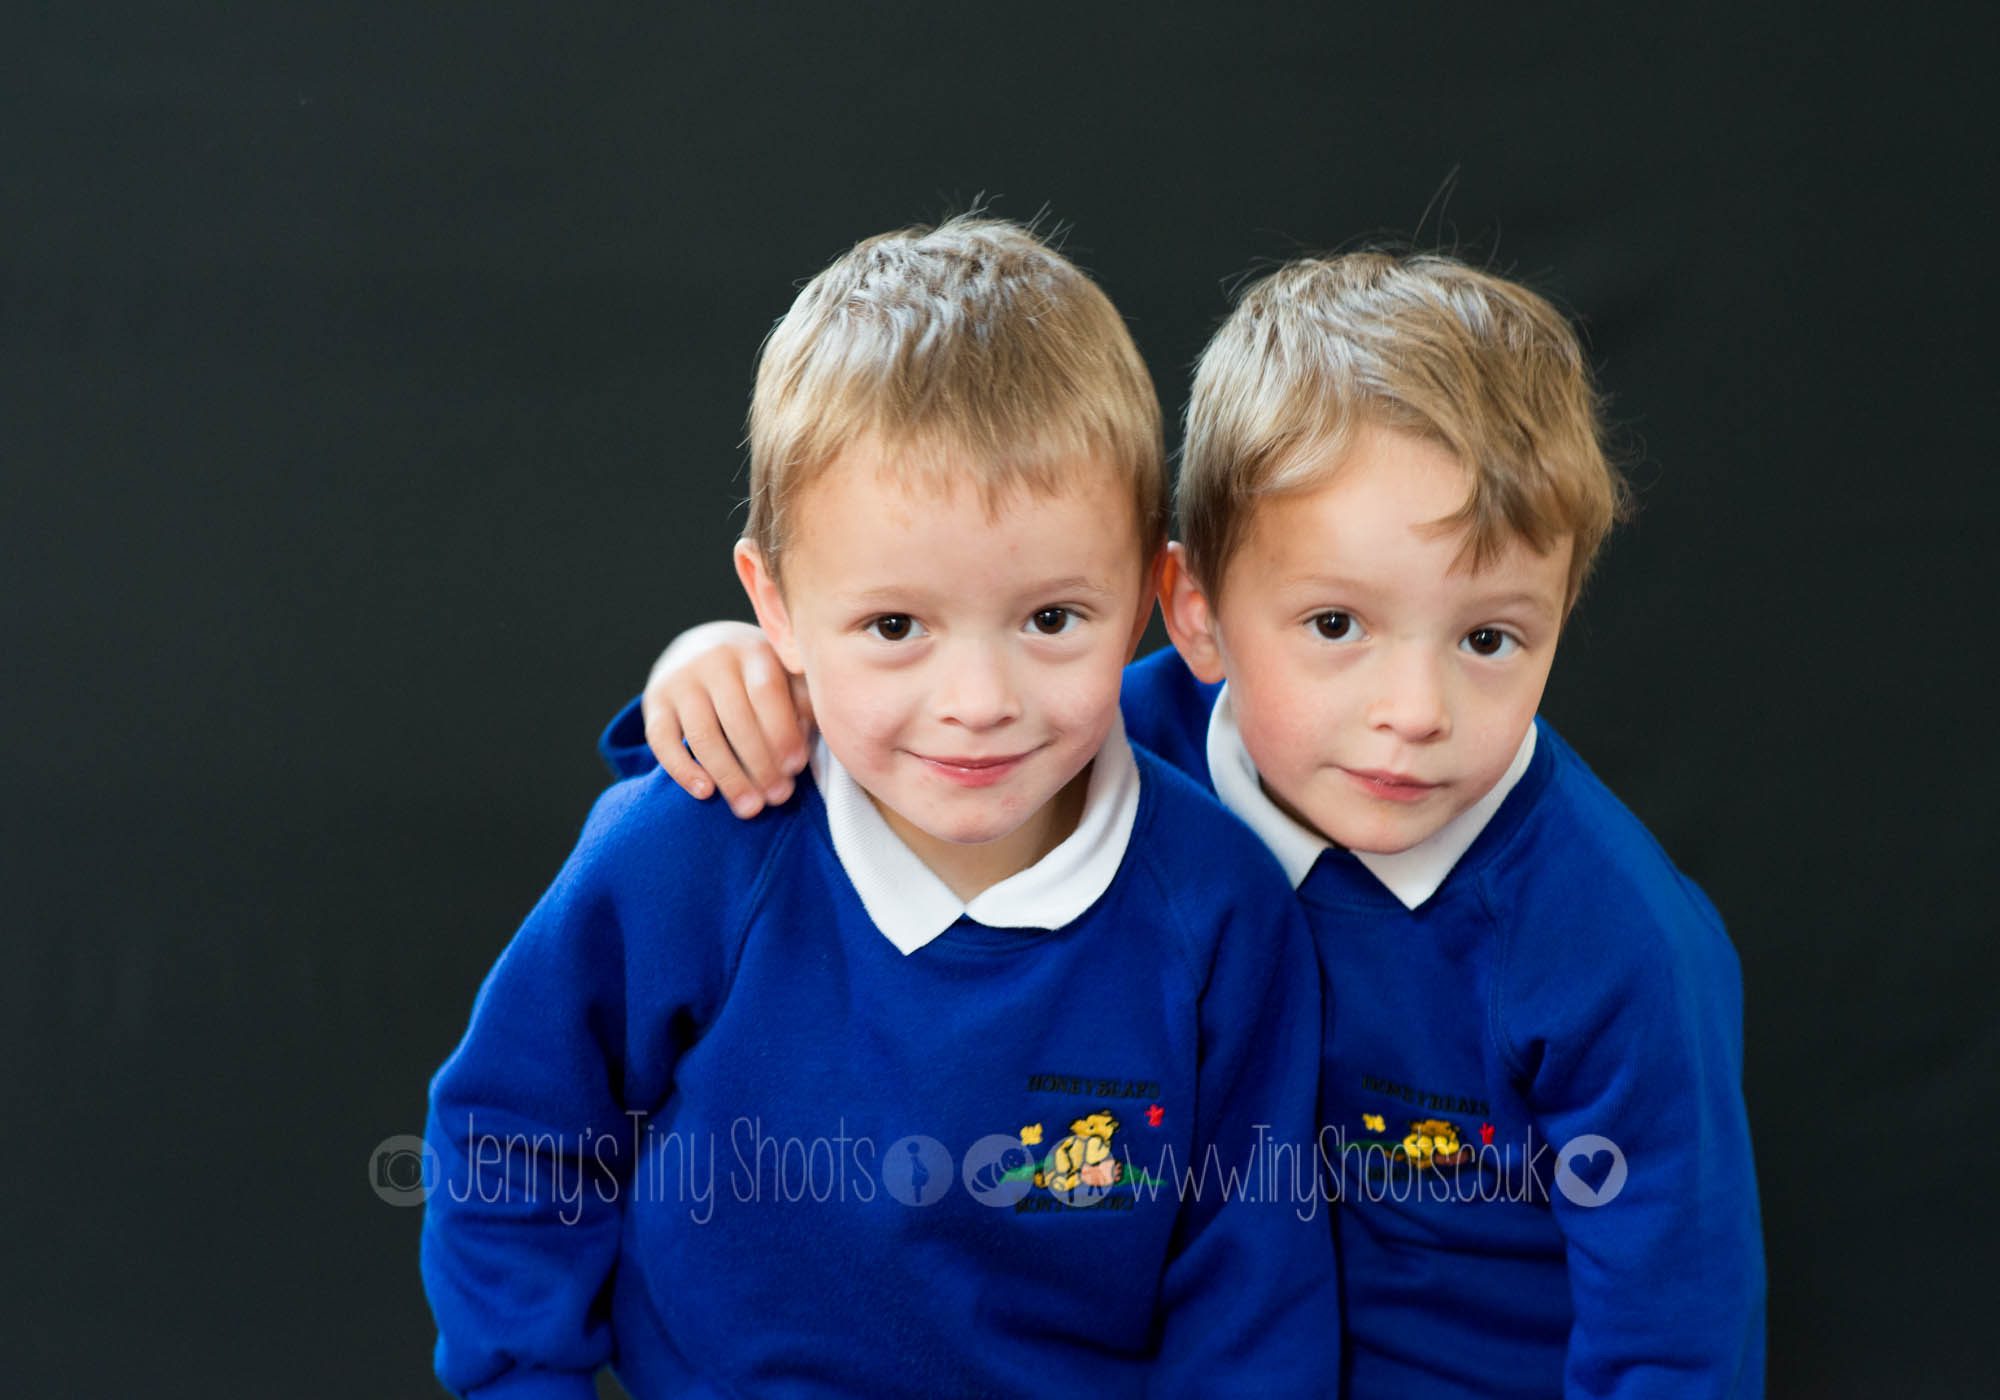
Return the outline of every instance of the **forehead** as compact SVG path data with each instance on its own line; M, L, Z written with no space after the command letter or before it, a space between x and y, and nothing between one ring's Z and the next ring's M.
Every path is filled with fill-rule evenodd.
M915 462L885 453L848 449L827 466L797 496L792 533L785 549L787 574L810 570L820 584L866 586L859 581L990 590L1056 574L1114 578L1142 562L1135 502L1117 470L1088 460L1053 471L1051 486L1004 480L944 461Z
M1511 533L1498 553L1475 568L1467 527L1450 523L1470 498L1470 480L1456 456L1442 444L1401 431L1375 428L1358 435L1350 450L1309 483L1259 499L1251 509L1242 544L1229 566L1230 590L1241 584L1266 588L1306 588L1331 582L1408 597L1453 601L1500 592L1547 595L1559 610L1567 582L1568 541L1543 555Z

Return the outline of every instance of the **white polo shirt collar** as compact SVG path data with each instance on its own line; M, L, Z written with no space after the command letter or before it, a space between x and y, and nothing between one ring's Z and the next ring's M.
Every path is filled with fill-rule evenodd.
M1111 732L1092 762L1083 811L1074 832L1038 862L963 902L894 832L866 793L820 739L811 756L811 770L826 807L833 849L876 928L906 956L939 937L962 917L994 928L1057 929L1078 919L1110 886L1126 854L1139 805L1140 779L1121 719L1116 719Z
M1235 720L1226 682L1214 703L1207 738L1207 758L1214 787L1220 800L1264 840L1296 888L1304 882L1321 853L1333 844L1280 809L1263 788ZM1436 891L1483 830L1527 770L1536 744L1536 726L1531 723L1506 773L1480 800L1411 849L1393 854L1352 853L1407 909L1415 910Z

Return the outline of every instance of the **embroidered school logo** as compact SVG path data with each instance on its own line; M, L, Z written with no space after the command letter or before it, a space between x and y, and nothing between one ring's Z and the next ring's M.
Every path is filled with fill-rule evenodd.
M1045 1138L1042 1123L1026 1125L1016 1135L994 1134L975 1143L965 1156L962 1173L969 1193L983 1205L1025 1211L1094 1206L1117 1193L1111 1208L1130 1208L1137 1202L1133 1186L1157 1187L1157 1179L1141 1170L1128 1171L1127 1163L1112 1154L1120 1123L1109 1110L1099 1110L1072 1121L1069 1133L1044 1155L1035 1153Z
M1119 1140L1122 1125L1110 1109L1097 1109L1070 1122L1069 1132L1045 1152L1039 1151L1047 1131L1041 1123L1028 1124L1013 1134L994 1134L979 1140L965 1154L962 1173L968 1193L981 1204L996 1208L1011 1208L1018 1213L1058 1211L1103 1205L1109 1211L1135 1210L1141 1198L1158 1198L1165 1178L1131 1161Z
M1382 1148L1390 1160L1421 1170L1458 1166L1474 1159L1475 1151L1463 1142L1457 1125L1447 1119L1409 1120L1408 1130L1399 1141L1386 1137L1361 1140L1360 1146ZM1361 1115L1364 1131L1383 1135L1388 1131L1385 1115L1366 1113ZM1482 1140L1491 1142L1491 1128L1482 1126Z
M1457 1127L1449 1121L1436 1119L1414 1121L1400 1146L1405 1158L1419 1169L1454 1166L1473 1159L1473 1151L1462 1144Z
M1041 1170L1034 1173L1033 1184L1039 1188L1045 1188L1067 1204L1077 1204L1078 1191L1106 1192L1123 1178L1123 1164L1112 1156L1112 1140L1119 1127L1118 1120L1108 1111L1101 1110L1071 1122L1070 1134L1059 1143Z
M1071 1101L1049 1115L1051 1121L1026 1124L1011 1140L998 1135L975 1194L991 1205L1011 1204L1018 1213L1104 1205L1111 1210L1134 1209L1141 1194L1157 1196L1163 1179L1134 1162L1130 1139L1142 1121L1145 1129L1163 1128L1166 1118L1161 1081L1148 1078L1037 1072L1027 1076L1025 1088L1028 1095L1055 1095ZM1142 1156L1158 1145L1159 1139L1147 1132L1139 1143ZM1069 1117L1067 1134L1054 1125Z

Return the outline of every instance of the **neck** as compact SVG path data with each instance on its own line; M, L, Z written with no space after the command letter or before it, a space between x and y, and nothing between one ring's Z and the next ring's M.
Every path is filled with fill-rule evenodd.
M987 889L1040 861L1076 830L1084 808L1092 766L1088 765L1032 816L1004 837L975 845L950 842L931 835L912 825L896 812L869 795L891 829L936 874L961 902L968 902Z

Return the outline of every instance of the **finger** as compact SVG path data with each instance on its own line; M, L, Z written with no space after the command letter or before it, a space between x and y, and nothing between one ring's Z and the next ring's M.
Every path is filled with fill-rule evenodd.
M692 753L738 817L755 816L765 804L757 787L745 774L725 736L722 723L712 710L705 706L694 713L683 717L683 724Z
M805 766L805 748L792 698L789 676L773 657L755 654L743 663L742 674L746 691L765 743L779 769L776 781L768 791L772 801L783 801L789 796L791 785L789 778Z
M802 738L802 755L809 757L813 741L816 736L816 722L808 687L804 675L790 675L788 679L792 702L797 717ZM804 766L804 757L800 767Z
M715 685L708 696L714 706L723 731L748 782L754 785L760 797L767 797L778 785L790 782L770 750L740 674L732 672L728 683Z
M661 705L646 705L645 712L647 742L655 756L671 778L693 797L705 799L713 794L714 786L705 771L684 746L682 729L671 708Z

